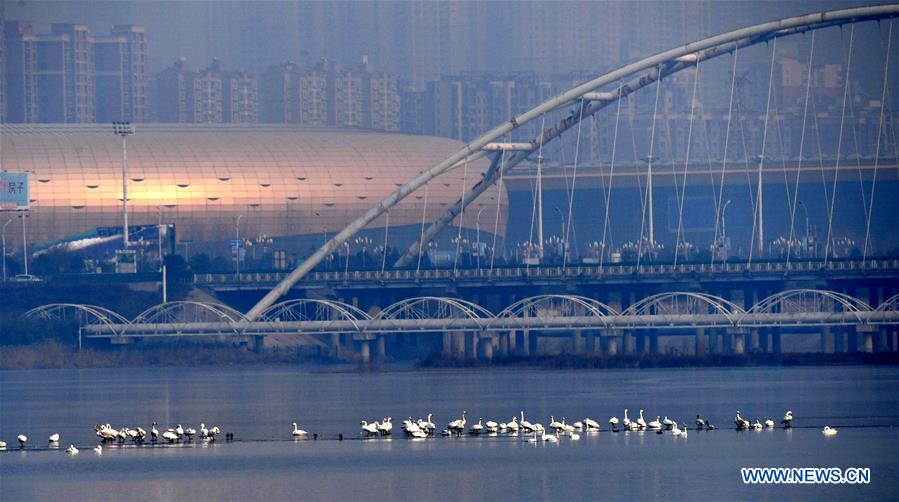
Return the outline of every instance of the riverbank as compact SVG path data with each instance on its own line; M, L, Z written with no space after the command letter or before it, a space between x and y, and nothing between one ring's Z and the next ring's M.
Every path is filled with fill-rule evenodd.
M256 353L243 347L191 344L172 346L130 346L77 349L56 341L44 341L27 345L3 346L0 361L0 370L143 367L257 364L329 365L346 368L348 362L325 359L303 348L275 348ZM547 356L539 357L495 359L491 362L465 361L437 357L422 361L412 366L425 369L458 368L614 369L641 368L794 366L861 365L899 365L899 352L851 353L829 354L812 353L766 354L709 354L702 356L672 355L621 355L614 357ZM376 362L365 366L356 366L357 370L369 371L390 370L395 368L395 364L380 364Z

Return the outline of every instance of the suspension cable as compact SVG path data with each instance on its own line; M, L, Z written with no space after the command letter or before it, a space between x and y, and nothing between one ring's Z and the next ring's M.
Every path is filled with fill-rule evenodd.
M794 203L792 207L790 218L789 243L791 244L795 235L795 214L798 203L798 192L804 156L804 146L806 134L808 108L809 105L815 45L815 32L812 30L810 45L810 50L808 67L806 79L806 91L802 119L802 124L800 137L799 154L795 184L794 183L793 197ZM789 245L787 255L787 263L790 264L792 253L792 245ZM804 244L808 247L808 241ZM806 232L808 235L808 230L806 227Z
M420 275L419 274L421 265L423 250L424 242L424 226L426 218L427 207L428 201L429 189L430 183L426 184L425 185L424 202L422 212L421 227L419 241L418 258L417 256L416 276Z
M467 191L467 177L469 161L469 157L467 155L464 160L461 202L461 208L458 220L456 242L456 252L453 267L453 276L457 277L457 270L460 259L461 251L461 240L462 227L464 219L466 206L465 201L465 195Z
M605 198L604 218L602 238L602 247L600 259L600 271L603 267L606 245L606 240L609 228L609 214L616 157L619 128L620 115L621 111L622 91L623 83L619 82L617 107L611 153L608 189L608 192Z
M678 205L678 224L673 264L676 266L678 262L678 250L683 232L683 216L687 176L691 150L693 127L695 111L696 96L698 85L700 78L700 63L697 61L691 100L690 115L688 130L687 143L685 151L685 158L682 183ZM675 191L677 196L678 188L675 182ZM685 260L686 258L686 246L685 248Z
M760 247L760 253L764 252L764 241L762 224L763 222L762 175L766 151L767 137L773 82L773 75L776 57L777 38L775 37L772 44L772 53L769 76L768 87L768 93L763 131L761 150L761 154L758 162L756 194L756 206L753 217L752 237L750 243L750 247L747 265L751 265L753 257L754 243L756 239L756 233L757 229Z
M644 238L644 231L647 218L646 212L648 207L652 214L652 192L653 188L652 179L652 168L654 148L654 141L656 126L657 112L660 93L662 82L662 76L661 65L657 69L657 89L652 119L649 150L647 177L646 192L643 205L641 224L641 232L638 245L637 262L638 270L641 264ZM653 222L651 214L649 223L650 229L649 241L654 240ZM649 242L650 250L655 246L654 242Z
M891 18L888 34L887 46L885 55L883 84L879 122L877 140L875 150L875 158L872 177L872 182L868 208L867 223L864 245L862 265L864 266L867 259L870 243L870 234L871 220L874 203L875 190L879 163L881 140L883 131L887 86L888 88L889 65L893 27L893 21Z
M727 166L729 142L733 115L733 109L734 101L738 52L738 47L733 51L732 78L728 111L728 118L725 131L725 138L721 173L716 204L715 227L713 246L715 247L712 253L711 264L714 265L717 249L717 244L719 236L718 232L721 226L722 210L722 204L724 188L724 180ZM725 238L722 234L720 237Z
M855 25L853 24L850 29L849 45L847 59L847 67L844 85L843 105L842 109L838 139L837 151L831 197L831 204L828 219L828 223L827 240L825 244L825 249L824 264L827 265L832 248L831 244L833 225L832 226L835 203L835 198L842 152L842 144L845 116L847 105L850 78Z
M581 99L578 114L578 125L576 139L571 185L569 193L568 208L568 213L563 244L563 262L562 266L563 274L567 267L567 263L569 244L569 237L571 230L573 215L573 208L574 196L577 178L577 173L583 120L580 119L584 111L585 101L582 97Z
M503 173L505 169L505 164L506 150L501 151L501 157L500 168L497 181L497 204L495 216L495 225L494 229L490 265L490 270L489 275L493 276L494 265L496 253L496 247L500 212L503 190Z

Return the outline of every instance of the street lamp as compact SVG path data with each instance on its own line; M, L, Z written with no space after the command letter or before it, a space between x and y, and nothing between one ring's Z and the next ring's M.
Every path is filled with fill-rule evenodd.
M725 218L727 207L731 204L731 200L729 198L722 207L721 226L721 234L722 238L726 237L726 222Z
M240 221L244 214L238 215L236 220L235 227L236 263L236 273L238 281L240 280L240 258L241 244L239 232L239 227Z
M479 219L483 210L487 207L481 207L476 216L476 240L477 266L478 272L480 272L481 266L481 249L480 232Z
M18 217L22 219L22 227L23 247L24 269L25 275L28 276L29 275L28 266L27 240L26 231L26 218L31 216L29 214L23 211Z
M6 259L6 248L5 237L6 227L14 220L9 218L4 224L0 233L2 236L2 272L3 282L6 282L7 278Z
M127 136L135 134L134 127L130 122L124 121L120 122L112 122L114 133L122 138L122 176L123 198L123 249L127 250L129 245L128 222L128 209L127 178L127 155L126 140Z

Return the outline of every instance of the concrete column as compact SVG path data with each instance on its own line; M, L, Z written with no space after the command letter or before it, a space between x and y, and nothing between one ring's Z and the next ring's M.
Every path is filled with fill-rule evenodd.
M654 354L659 354L659 336L657 332L653 332L648 334L649 340L649 353Z
M442 357L450 357L452 354L452 337L451 333L443 331L442 336Z
M735 352L734 347L734 340L733 334L729 330L725 330L722 336L723 345L722 350L723 353L731 354ZM716 332L719 330L715 330Z
M516 354L517 348L517 333L513 330L509 332L508 341L508 348L509 354Z
M820 352L827 354L834 354L834 336L831 330L830 326L824 325L826 326L822 326L821 339L821 343Z
M333 354L336 359L341 359L343 356L341 352L340 335L338 334L330 334L330 341L331 349Z
M265 341L265 337L260 335L253 336L253 351L257 353L262 353L264 350Z
M732 343L731 348L731 353L736 354L745 354L745 343L746 333L745 329L737 328L727 328Z
M858 333L855 326L847 326L847 351L851 353L858 352L859 350L859 340Z
M756 327L750 330L750 352L756 353L760 351L759 331Z
M890 350L890 346L889 333L888 326L878 326L877 342L874 349L878 352L885 352Z
M462 332L452 332L451 336L452 338L452 356L454 359L461 360L465 358L465 334Z
M514 337L514 331L510 333L504 332L500 334L499 339L499 350L500 356L505 358L509 356L510 344L510 338Z
M780 328L775 328L771 336L772 343L771 344L771 351L776 354L782 354L782 349L781 340L782 334Z
M859 345L858 348L859 352L872 353L874 349L874 335L877 330L877 326L865 325L861 325L856 328Z
M493 359L493 342L492 337L482 337L477 339L478 351L478 355L480 360L488 362Z
M619 341L621 337L616 335L604 337L606 347L605 351L605 355L610 356L616 356L619 351Z
M522 332L521 345L519 348L519 352L521 356L528 357L531 355L530 348L531 347L530 342L531 335L529 330L525 330Z
M576 355L583 355L585 351L584 346L584 338L582 333L580 329L578 329L573 331L572 337L572 341L573 353Z
M709 346L707 337L706 337L704 329L700 328L701 329L697 329L694 337L695 341L695 354L698 356L703 356L709 352Z
M384 334L376 337L376 357L379 359L386 359L386 340Z
M634 352L638 354L643 354L647 352L646 336L641 329L634 334L635 342L635 348Z
M370 363L371 357L370 350L370 346L371 342L368 340L362 340L359 342L360 346L360 359L363 364L367 364Z
M465 359L470 360L477 360L477 348L478 338L475 333L469 332L464 332L465 346Z
M624 353L630 355L635 353L635 337L631 331L625 331L623 337Z

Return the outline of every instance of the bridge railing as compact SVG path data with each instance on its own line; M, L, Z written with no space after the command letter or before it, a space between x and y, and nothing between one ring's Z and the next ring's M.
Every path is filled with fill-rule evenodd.
M615 264L611 265L541 266L528 267L524 266L472 269L386 270L382 272L375 270L333 271L318 271L307 275L308 282L376 282L452 280L485 280L529 278L655 276L697 274L792 273L866 271L882 271L899 269L899 259L829 261L826 265L821 261L814 261L739 263L726 263L710 264L704 263L631 265ZM250 272L237 275L229 273L194 274L194 282L199 284L262 283L277 283L287 275L283 272Z

